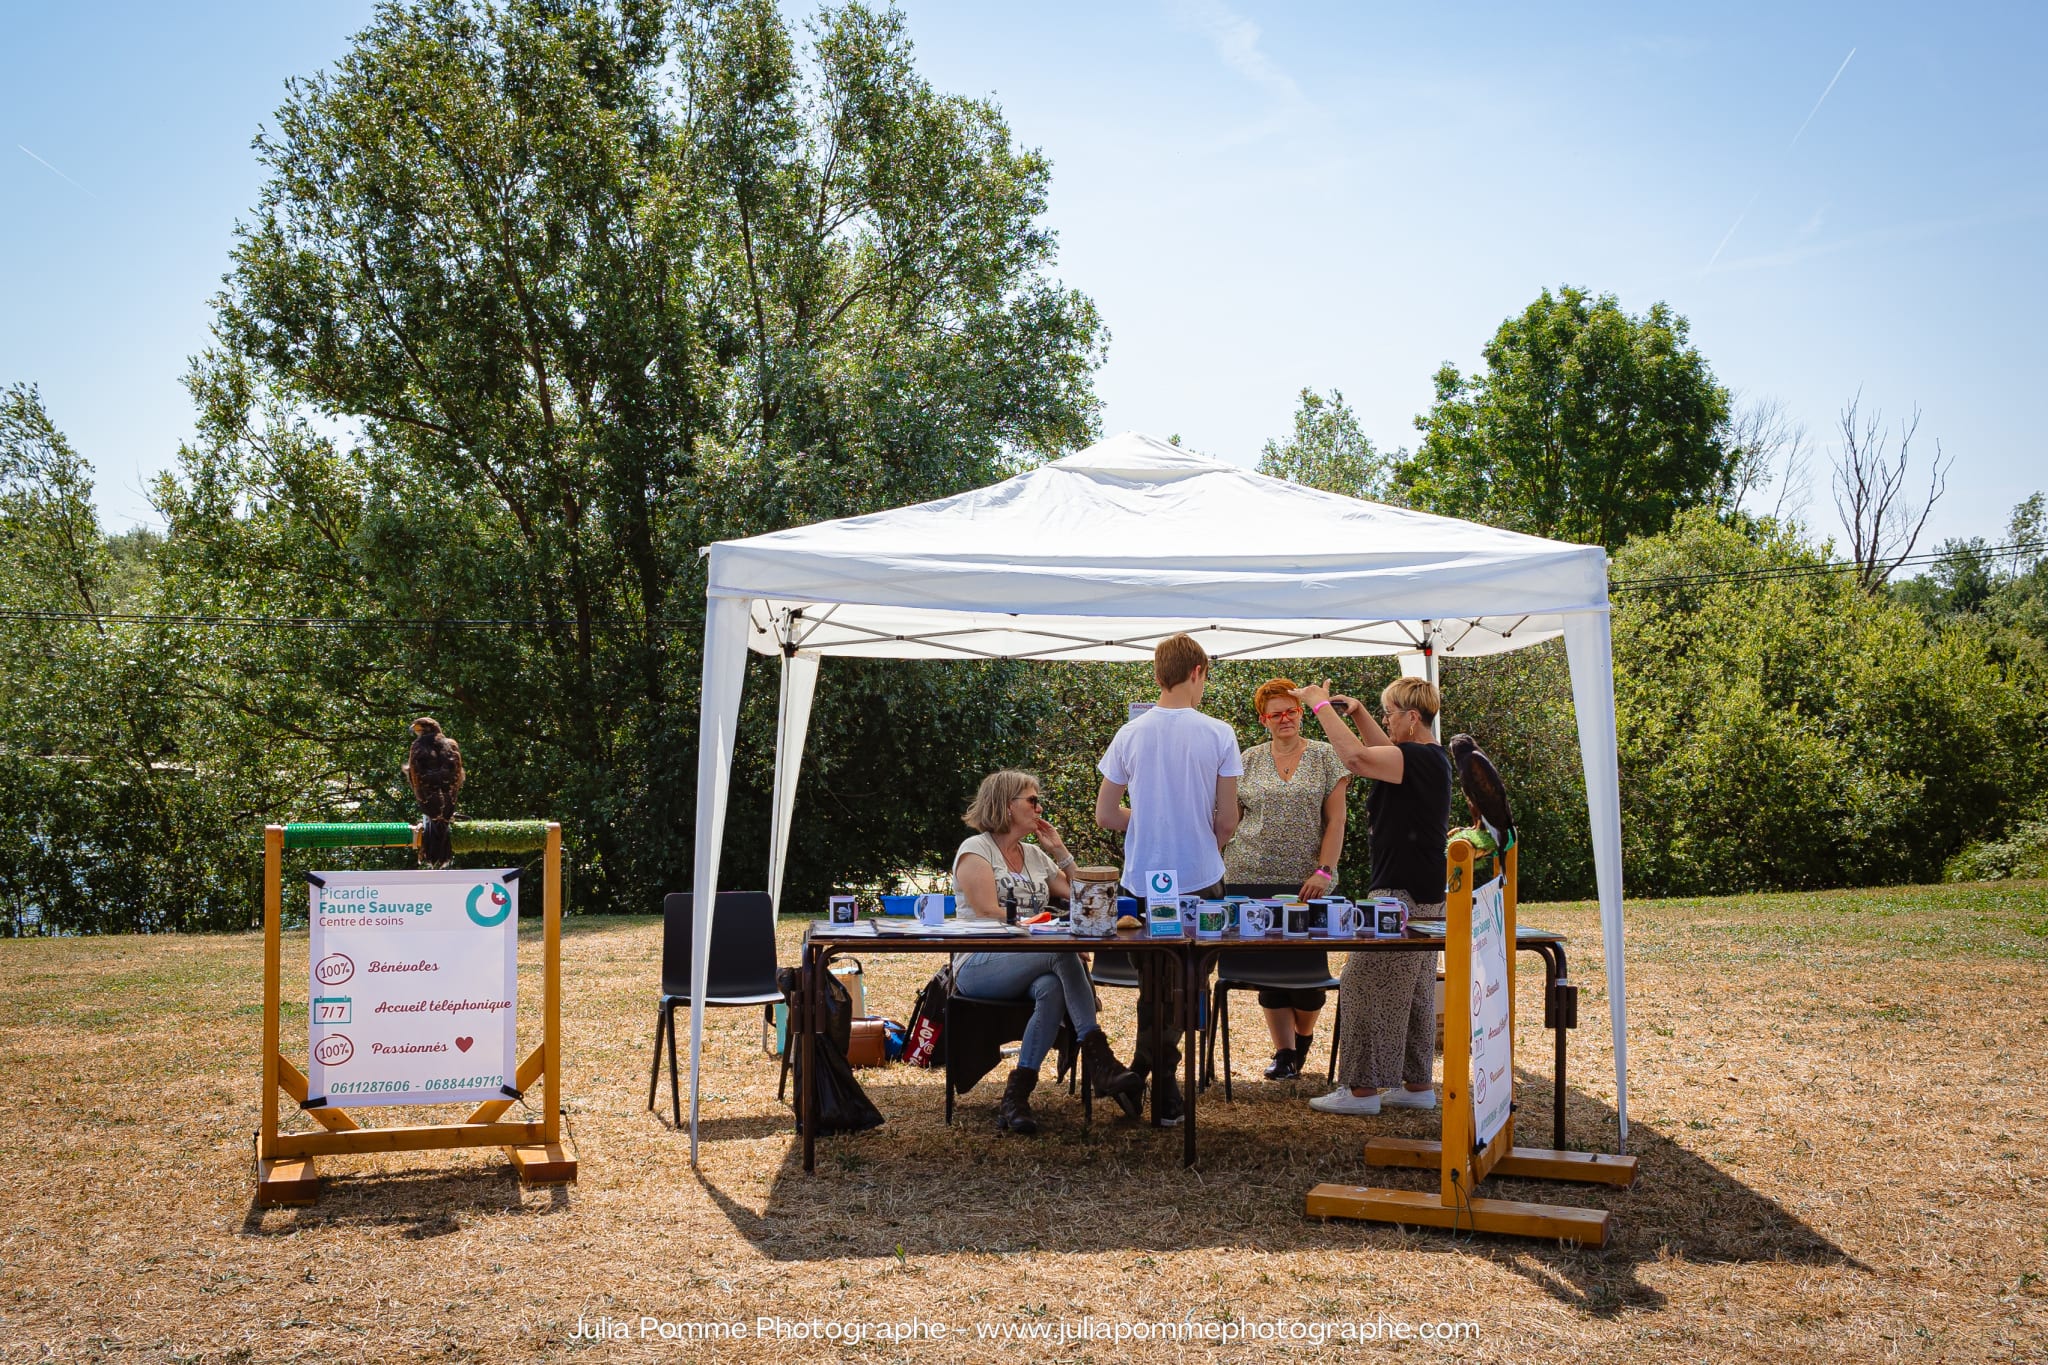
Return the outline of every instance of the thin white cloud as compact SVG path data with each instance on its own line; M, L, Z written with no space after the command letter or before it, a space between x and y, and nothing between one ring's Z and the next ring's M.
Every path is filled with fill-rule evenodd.
M1923 241L1957 232L2030 220L2048 215L2048 202L2033 202L1986 213L1928 219L1876 228L1824 242L1815 242L1778 251L1729 260L1723 271L1746 271L1792 265L1862 247Z
M1787 153L1795 146L1820 109L1853 58L1857 49L1853 45L1786 147ZM1762 192L1760 186L1718 244L1702 272L1711 271Z
M1271 115L1250 129L1244 130L1226 141L1241 142L1270 131L1308 103L1299 86L1261 46L1261 31L1257 24L1227 7L1221 0L1170 0L1170 9L1179 24L1203 36L1224 65L1267 94L1276 106Z
M1820 109L1852 59L1857 49L1852 47L1836 72L1818 99L1807 117L1788 145L1788 150L1797 143Z
M75 189L91 198L98 199L95 195L49 162L21 144L16 144L19 150Z

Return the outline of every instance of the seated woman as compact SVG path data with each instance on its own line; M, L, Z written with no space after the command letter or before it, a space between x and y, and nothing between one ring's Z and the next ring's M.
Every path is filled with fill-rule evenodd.
M1098 1094L1113 1097L1132 1118L1138 1115L1143 1079L1117 1061L1098 1025L1092 986L1079 953L970 952L955 958L954 981L957 992L987 999L1033 1001L1033 1009L999 1107L997 1130L1029 1134L1038 1131L1028 1100L1063 1017L1071 1021ZM1067 871L1074 863L1055 828L1042 817L1038 782L1034 774L1006 769L985 777L963 821L978 832L959 845L952 872L959 917L1006 921L1020 904L1043 907L1049 895L1070 895ZM1036 844L1022 842L1027 834L1036 836Z

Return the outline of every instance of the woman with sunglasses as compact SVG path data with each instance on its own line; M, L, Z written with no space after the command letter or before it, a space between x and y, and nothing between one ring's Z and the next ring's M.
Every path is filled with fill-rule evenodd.
M1288 678L1274 678L1261 685L1253 698L1254 710L1271 739L1244 751L1237 795L1242 812L1237 831L1224 850L1226 891L1255 896L1297 894L1304 899L1328 895L1334 887L1344 839L1347 798L1351 777L1332 745L1302 735L1303 707L1293 696L1298 684ZM1276 1051L1265 1076L1276 1081L1300 1075L1328 992L1322 987L1263 985L1257 994ZM1328 980L1328 954L1304 949L1299 952L1226 954L1220 968L1225 978L1245 981Z
M1441 917L1445 900L1445 850L1451 805L1452 767L1432 728L1441 703L1438 688L1422 678L1402 677L1382 691L1383 726L1352 698L1330 695L1327 685L1299 688L1293 695L1315 715L1349 773L1374 781L1366 801L1371 896L1401 898L1415 918ZM1350 953L1340 984L1339 1085L1309 1104L1320 1111L1344 1114L1378 1114L1384 1106L1420 1109L1437 1107L1432 1081L1435 1032L1435 956L1432 952ZM1359 734L1346 723L1346 715L1358 721Z
M1079 953L969 953L954 959L954 989L962 994L985 999L1031 1001L1034 1006L998 1110L997 1130L1029 1134L1039 1129L1028 1102L1063 1017L1071 1022L1097 1093L1114 1098L1129 1116L1138 1116L1143 1079L1116 1059L1097 1023L1093 988ZM1043 817L1038 779L1027 771L1001 770L985 778L963 820L978 832L959 845L952 870L959 917L1004 922L1038 913L1050 896L1070 896L1068 873L1075 863L1054 826Z

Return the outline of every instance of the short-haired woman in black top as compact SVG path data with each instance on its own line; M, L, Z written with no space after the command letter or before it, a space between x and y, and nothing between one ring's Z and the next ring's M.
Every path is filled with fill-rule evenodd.
M1371 896L1405 900L1414 918L1441 917L1445 900L1445 843L1448 835L1453 772L1447 755L1435 739L1432 724L1441 706L1438 689L1424 679L1403 677L1382 691L1382 726L1350 697L1331 697L1326 686L1301 688L1294 694L1316 717L1349 772L1373 780L1366 802ZM1433 1086L1435 953L1351 953L1340 980L1339 1085L1333 1092L1309 1101L1319 1111L1348 1114L1377 1114L1383 1105L1427 1109L1437 1104ZM1361 730L1355 734L1343 717L1355 717Z

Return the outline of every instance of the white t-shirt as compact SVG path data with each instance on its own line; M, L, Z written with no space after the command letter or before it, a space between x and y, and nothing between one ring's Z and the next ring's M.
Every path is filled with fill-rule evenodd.
M1243 770L1237 737L1230 726L1193 708L1155 707L1121 727L1097 767L1105 778L1128 789L1132 817L1125 835L1124 886L1139 889L1147 872L1165 869L1176 871L1182 891L1198 891L1223 879L1224 860L1215 840L1214 823L1217 779L1241 776Z

